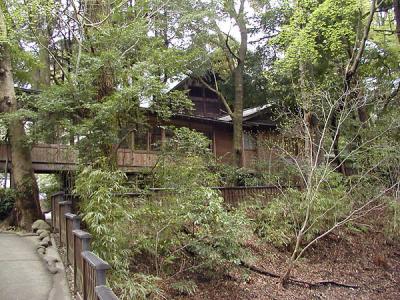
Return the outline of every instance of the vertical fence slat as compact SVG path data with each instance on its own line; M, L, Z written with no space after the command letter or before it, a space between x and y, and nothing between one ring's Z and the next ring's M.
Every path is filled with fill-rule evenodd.
M103 285L99 286L98 285L95 289L95 292L98 300L118 300L118 299L111 289Z

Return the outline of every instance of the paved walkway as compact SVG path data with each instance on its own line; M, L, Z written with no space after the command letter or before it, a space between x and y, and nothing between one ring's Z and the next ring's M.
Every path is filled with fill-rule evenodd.
M47 269L44 263L37 253L35 241L36 237L30 236L26 236L22 237L15 234L4 233L0 233L0 300L47 300L53 285L53 275Z

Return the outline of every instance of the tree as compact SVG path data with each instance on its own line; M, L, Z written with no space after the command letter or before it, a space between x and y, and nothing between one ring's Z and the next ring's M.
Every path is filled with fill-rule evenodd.
M13 72L11 56L10 41L7 35L7 23L3 11L5 6L0 6L0 27L1 31L0 48L0 110L3 113L7 113L9 117L8 122L8 132L11 149L12 171L13 180L17 193L14 210L6 222L12 225L17 225L25 229L29 230L33 222L42 217L39 201L38 189L33 170L30 149L27 140L25 132L23 119L18 115L17 100L14 88Z
M366 1L360 4L356 1L329 0L323 1L305 1L297 1L292 16L287 24L283 25L280 33L274 42L281 47L282 58L277 61L276 68L293 77L297 105L302 109L292 130L292 135L302 128L302 135L305 141L305 157L295 157L282 147L278 148L297 169L297 175L302 179L304 191L297 193L283 193L288 197L286 211L291 211L292 220L288 220L283 228L292 228L294 232L293 250L285 273L281 279L282 285L288 281L295 263L310 246L340 226L352 221L383 205L379 200L389 190L396 186L398 182L388 184L381 181L375 183L368 193L364 193L361 199L357 198L363 184L370 184L386 163L384 158L374 160L374 164L359 159L367 152L372 151L375 140L382 140L393 135L398 125L395 119L388 117L385 129L377 131L372 128L386 117L382 114L376 122L370 117L367 108L376 116L384 104L383 99L393 99L397 93L398 62L385 62L388 53L397 57L391 50L390 44L371 38L371 32L375 28L374 19L378 1ZM335 169L346 175L348 166L357 161L358 180L347 179L336 174ZM386 91L381 90L381 86L391 88L390 97ZM345 200L349 203L356 199L350 206L343 205ZM379 67L369 68L372 62L376 63ZM296 111L291 114L293 120ZM326 185L330 186L327 194Z
M211 90L216 93L224 106L233 123L233 163L240 168L243 164L243 113L245 89L245 67L247 55L248 39L248 22L245 8L246 0L235 1L230 0L228 1L213 1L207 11L208 16L198 19L196 23L197 28L196 32L200 37L196 37L192 39L193 45L205 49L206 63L202 62L200 66L196 64L195 68L203 70L201 75L198 70L192 70L192 74ZM219 87L217 77L222 78L227 69L233 80L234 97L232 105L224 93ZM218 23L222 18L226 18L230 21L232 20L239 32L240 40L238 41L232 36L230 32L224 32ZM210 45L214 52L222 53L224 57L222 61L218 61L218 54L214 55L217 59L209 59L213 56L209 52ZM202 78L203 74L211 72L211 80L207 81ZM212 33L208 32L211 27ZM208 6L204 2L203 6Z

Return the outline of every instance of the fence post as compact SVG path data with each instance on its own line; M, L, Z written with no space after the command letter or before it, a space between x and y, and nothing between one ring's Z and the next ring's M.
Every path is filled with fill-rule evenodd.
M99 285L106 285L106 270L110 269L109 264L97 256L93 253L89 251L83 251L81 254L84 261L83 284L83 300L91 300L95 295L95 287Z
M118 300L117 296L115 295L111 289L103 285L99 286L96 286L95 288L95 292L98 300Z
M69 201L62 201L60 202L59 203L59 215L58 213L59 221L59 236L60 246L63 246L64 241L63 240L63 236L64 234L66 240L66 228L65 213L69 213L71 210L71 202Z
M88 232L79 229L73 230L74 240L74 292L76 293L82 291L83 285L83 278L82 274L83 270L83 260L81 254L82 251L89 251L90 241L92 236Z
M58 232L59 230L60 229L56 227L59 225L59 215L58 217L59 209L59 202L61 202L64 198L64 192L60 192L53 194L51 197L51 204L52 220L52 224L53 232Z
M73 258L74 250L74 240L73 231L79 229L80 229L80 217L74 214L70 213L65 213L66 229L66 260L67 264L73 265L74 263L74 256Z

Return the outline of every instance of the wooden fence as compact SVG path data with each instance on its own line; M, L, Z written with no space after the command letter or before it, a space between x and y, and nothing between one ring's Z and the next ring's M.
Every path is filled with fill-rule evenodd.
M235 207L244 202L249 201L257 200L262 202L267 203L273 199L281 194L285 189L292 188L299 189L301 186L286 186L266 185L261 186L244 186L222 187L211 187L211 189L218 190L220 191L226 205L231 207ZM150 194L154 199L162 201L163 197L174 192L174 189L162 188L149 188ZM144 194L138 193L127 193L123 195L131 197L137 197Z
M239 205L239 204L247 201L256 200L267 203L282 193L282 191L288 188L288 186L265 185L263 186L245 186L223 187L216 187L213 189L217 189L220 191L225 203L230 206L234 207ZM295 188L300 188L296 186Z
M281 194L286 189L290 187L297 189L301 187L296 185L290 186L262 185L264 186L245 186L223 187L211 187L212 189L220 191L225 203L229 207L235 207L244 202L256 200L265 204ZM54 223L59 223L59 216L67 212L73 212L75 213L79 211L79 201L77 196L60 192L54 195L53 196L51 203L55 208L55 214L53 218ZM162 202L165 197L175 191L173 189L165 188L150 188L147 196ZM133 192L122 194L124 195L133 198L144 195L143 193ZM57 233L59 227L53 226Z
M106 287L106 270L110 269L110 265L90 251L90 245L91 235L87 232L81 229L81 224L79 216L70 212L74 210L75 199L61 192L54 194L51 198L52 223L53 232L58 233L60 246L65 247L66 250L65 261L68 266L71 266L74 272L74 291L76 299L87 300L119 300L112 290Z

